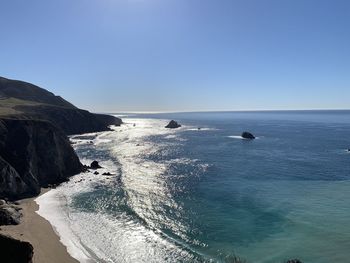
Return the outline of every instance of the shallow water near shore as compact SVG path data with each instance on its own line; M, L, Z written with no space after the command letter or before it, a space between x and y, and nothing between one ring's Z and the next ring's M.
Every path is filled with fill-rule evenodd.
M130 114L122 120L126 123L120 127L113 127L113 131L71 137L77 152L83 163L87 164L97 159L104 168L97 172L101 174L85 173L74 177L69 181L36 199L40 206L39 213L53 224L70 254L82 262L227 262L235 254L251 262L281 262L290 258L299 258L307 263L346 262L350 256L350 228L348 221L350 214L350 155L346 150L350 145L350 111L311 111L307 112L224 112L218 113ZM171 130L163 128L172 118L184 125L178 129ZM239 135L246 130L259 137L255 140L241 140ZM101 173L109 171L113 175L105 176Z

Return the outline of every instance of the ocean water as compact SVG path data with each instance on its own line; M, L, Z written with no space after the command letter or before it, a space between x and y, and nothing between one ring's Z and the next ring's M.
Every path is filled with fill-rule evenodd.
M350 154L346 150L350 145L350 111L301 111L297 112L235 112L156 114L124 114L123 119L125 124L108 132L71 136L75 148L83 163L87 164L97 159L104 168L98 171L99 175L85 173L75 176L69 181L36 199L40 206L38 213L50 221L73 256L83 262L230 262L235 254L249 262L279 263L291 258L297 258L310 263L350 262ZM164 127L172 118L184 125L178 129L169 130ZM258 136L256 140L244 140L239 135L246 130ZM114 175L108 176L101 174L108 171Z

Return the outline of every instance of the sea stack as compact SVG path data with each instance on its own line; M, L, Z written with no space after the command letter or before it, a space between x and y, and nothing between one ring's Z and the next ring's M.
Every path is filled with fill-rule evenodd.
M164 127L166 128L173 128L171 129L176 128L182 127L181 126L181 125L175 121L173 120L171 120L168 124L168 125Z
M255 139L255 137L252 133L248 132L246 132L246 131L242 133L241 137L247 139Z
M96 160L94 161L90 164L90 168L93 169L98 169L102 168Z

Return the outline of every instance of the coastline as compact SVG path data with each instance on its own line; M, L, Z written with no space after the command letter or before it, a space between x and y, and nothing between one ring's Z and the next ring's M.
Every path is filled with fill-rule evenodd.
M33 262L36 263L63 263L61 262L70 263L78 263L78 261L69 254L66 247L60 242L60 238L54 230L52 225L45 219L39 215L36 211L38 211L39 207L35 200L38 196L20 200L19 205L22 209L23 216L19 225L11 225L1 226L0 233L14 238L20 240L26 241L32 244L34 251ZM42 189L39 197L51 189Z

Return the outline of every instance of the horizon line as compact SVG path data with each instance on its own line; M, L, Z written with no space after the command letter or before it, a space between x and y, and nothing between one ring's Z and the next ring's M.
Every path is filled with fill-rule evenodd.
M153 114L172 113L215 113L236 112L290 112L301 111L299 112L308 111L350 111L350 108L346 109L342 108L318 108L314 109L250 109L228 110L199 110L167 111L98 111L94 113L107 114Z

